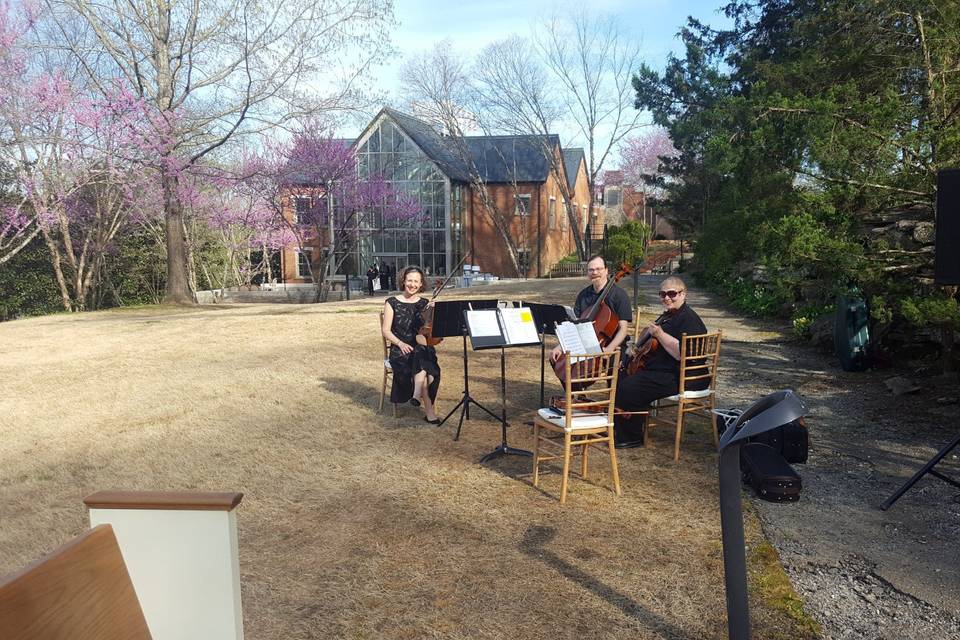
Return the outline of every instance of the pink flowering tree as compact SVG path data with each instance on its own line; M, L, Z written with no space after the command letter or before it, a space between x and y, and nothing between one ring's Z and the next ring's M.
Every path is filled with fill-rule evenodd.
M654 198L659 197L662 190L658 185L658 181L662 180L661 164L664 160L678 155L667 131L660 126L646 129L643 134L627 137L621 147L621 168L625 184Z
M422 208L415 199L396 189L380 175L359 177L355 152L347 142L335 139L313 127L309 127L294 136L289 143L272 145L263 155L252 160L248 166L247 189L258 196L285 226L293 240L290 245L309 258L306 262L311 281L318 285L322 284L328 272L337 272L354 253L363 237L386 226L416 224L422 217Z
M214 188L207 191L201 215L195 217L202 222L221 251L220 274L211 273L203 260L199 264L205 272L206 279L214 288L249 285L258 274L269 280L278 275L271 272L270 255L296 242L296 237L271 206L248 189L243 181L232 175L221 175L209 182Z
M0 98L0 130L7 143L0 147L4 162L13 168L18 202L0 212L0 263L7 260L38 235L45 244L64 308L70 311L87 309L91 293L102 273L103 259L127 221L131 207L147 174L139 169L149 151L149 139L141 131L146 114L143 103L117 84L107 88L94 99L85 94L58 68L46 68L28 56L30 30L35 22L30 4L20 5L17 10L6 4L0 6L0 82L6 87Z
M18 143L22 137L20 130L20 114L30 107L29 92L24 90L27 72L27 57L23 44L24 36L33 25L35 13L25 6L18 11L13 9L7 1L0 2L0 83L4 88L0 93L0 149L4 151L3 162L19 178L18 168L26 156L26 149L20 150ZM19 185L10 196L15 203L0 207L0 266L8 261L31 242L40 233L36 213L30 208Z

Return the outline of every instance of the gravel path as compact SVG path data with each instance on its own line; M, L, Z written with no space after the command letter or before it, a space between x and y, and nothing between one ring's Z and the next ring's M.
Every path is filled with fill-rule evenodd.
M770 539L811 615L822 624L825 639L960 639L960 490L928 475L886 512L877 507L960 430L960 387L956 378L917 379L922 389L914 394L894 397L883 382L894 375L910 375L901 371L843 372L836 357L790 341L779 326L744 319L723 309L714 298L694 291L690 301L710 329L724 329L719 392L721 405L743 408L771 391L793 388L807 403L812 446L808 464L795 466L804 481L801 501L783 506L751 498ZM960 479L960 447L936 469ZM640 282L648 300L654 301L660 277L645 276Z

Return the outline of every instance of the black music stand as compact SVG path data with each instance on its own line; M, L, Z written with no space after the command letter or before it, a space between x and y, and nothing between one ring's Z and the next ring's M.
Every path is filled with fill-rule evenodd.
M501 417L497 420L501 421L501 443L493 450L479 459L481 464L504 455L515 455L533 457L531 451L510 447L507 442L506 395L505 368L505 347L510 346L522 346L542 343L542 339L537 332L535 341L523 342L510 341L504 325L499 324L500 310L486 310L495 314L494 318L499 335L493 335L494 332L479 334L470 330L471 345L474 350L482 350L496 348L500 348L501 380ZM465 310L464 314L468 332L471 328L471 324L466 319L467 313Z
M469 419L469 407L471 402L495 419L499 420L495 414L475 400L469 393L468 360L467 339L469 334L465 319L465 311L471 308L476 309L485 309L496 308L498 301L494 299L482 299L480 300L464 300L436 302L434 312L434 324L432 332L433 337L446 337L461 336L463 341L463 383L462 398L441 421L440 425L444 424L459 408L461 412L458 426L454 439L458 441L464 418Z
M960 482L935 470L934 467L955 448L960 444L960 432L956 437L944 447L905 483L880 505L880 509L885 511L891 506L918 481L927 473L944 481L956 487L960 487Z
M544 336L549 335L556 335L556 324L570 320L567 308L562 305L534 303L522 303L522 305L530 308L541 336L540 395L540 407L545 406L545 376L544 378L546 357Z

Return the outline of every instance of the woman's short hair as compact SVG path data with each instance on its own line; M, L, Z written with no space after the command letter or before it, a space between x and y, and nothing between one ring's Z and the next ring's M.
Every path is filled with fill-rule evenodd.
M661 283L661 287L665 287L670 286L674 287L680 291L686 291L687 289L684 281L680 277L676 276L670 276Z

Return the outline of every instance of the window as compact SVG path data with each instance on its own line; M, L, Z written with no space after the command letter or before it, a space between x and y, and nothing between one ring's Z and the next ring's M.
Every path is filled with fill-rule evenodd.
M520 272L525 274L529 273L530 266L531 266L530 262L531 254L530 249L518 249L517 254L519 268Z
M562 231L567 231L568 229L569 216L567 214L567 203L564 199L563 205L563 209L560 214L560 223Z
M556 230L556 204L557 206L556 198L551 197L549 201L548 220L548 229L552 230Z
M310 264L309 266L310 253L301 251L297 251L297 277L304 278L310 278Z
M588 221L588 206L583 204L582 209L581 229L585 228Z
M311 200L310 196L294 196L295 218L295 224L305 224L309 222L309 216L311 209Z
M515 215L528 216L531 210L531 195L515 195Z
M619 206L621 203L621 193L619 188L611 188L606 189L605 196L605 202L606 206L611 207Z

